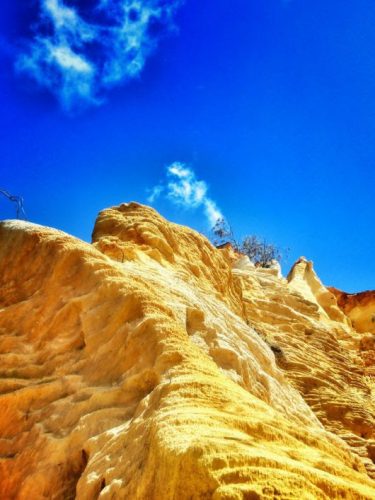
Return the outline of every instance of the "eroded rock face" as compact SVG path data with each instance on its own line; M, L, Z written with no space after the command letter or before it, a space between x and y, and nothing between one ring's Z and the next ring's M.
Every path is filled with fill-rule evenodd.
M308 301L317 305L321 319L329 319L347 324L349 325L350 323L345 315L338 306L335 295L323 285L313 269L313 263L301 257L293 266L287 278L289 283L289 287L300 293Z
M373 406L365 409L361 359L357 354L359 339L345 321L326 313L320 298L319 306L270 270L257 269L244 263L232 270L234 258L227 249L217 250L197 232L169 223L153 210L133 203L103 211L96 220L92 246L54 229L13 221L0 223L0 404L0 498L156 499L323 498L375 498L375 482L368 475L373 427ZM365 458L343 441L345 432L358 437L365 427L367 435L361 438L369 447ZM344 399L344 389L352 389L353 395Z
M348 294L330 286L329 290L336 296L338 305L347 316L351 319L353 327L359 332L369 332L375 334L375 291L368 291L352 294Z
M278 279L266 269L253 271L249 268L245 271L233 270L242 284L244 304L248 321L268 343L275 354L277 363L293 386L297 389L326 428L346 441L353 451L361 457L370 475L375 478L374 456L372 451L375 443L375 386L363 358L364 337L350 327L350 322L338 307L334 295L324 287L315 273L311 262L301 258L293 267L287 279ZM368 354L375 354L374 345L368 341L366 348Z
M365 371L370 377L375 377L375 291L369 291L353 294L348 294L330 286L329 290L335 295L339 307L350 320L352 326L357 332L361 333L360 348L361 355L365 366Z

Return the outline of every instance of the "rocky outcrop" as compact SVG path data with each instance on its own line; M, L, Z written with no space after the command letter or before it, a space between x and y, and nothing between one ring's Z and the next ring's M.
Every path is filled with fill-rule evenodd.
M338 305L341 309L350 319L354 328L359 332L369 332L375 334L375 291L367 291L359 293L349 294L332 287L328 288L336 297Z
M0 497L5 499L74 498L158 499L321 498L375 498L375 481L369 477L374 413L363 378L358 335L311 284L313 298L278 276L274 269L255 268L243 261L236 267L236 258L228 249L216 250L201 234L166 221L152 209L131 203L103 211L95 224L92 246L59 231L27 223L11 221L0 223L0 406Z
M342 322L346 324L350 324L347 318L339 308L334 294L323 285L313 269L313 263L302 257L294 264L287 278L289 283L289 287L295 290L312 303L317 305L321 319L328 318L332 320Z
M349 319L338 309L334 295L324 287L314 272L312 263L302 257L293 267L287 279L278 279L265 269L253 271L249 268L245 271L233 271L242 283L244 304L248 321L272 348L278 365L292 384L297 389L326 428L346 441L355 453L361 457L370 475L375 476L374 457L373 452L375 441L375 387L364 364L362 356L362 336L351 328ZM369 346L369 352L374 353L373 347Z
M338 305L345 314L350 320L352 326L357 332L362 333L360 343L360 350L363 361L365 365L365 373L375 378L375 291L369 291L353 294L349 294L332 287L328 288L336 297Z

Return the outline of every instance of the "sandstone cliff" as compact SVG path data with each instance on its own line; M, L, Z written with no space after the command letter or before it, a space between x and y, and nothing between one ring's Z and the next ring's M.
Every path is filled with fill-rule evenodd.
M332 287L328 288L336 296L338 305L342 310L350 319L354 328L360 332L368 332L375 333L375 291L367 291L359 293L349 294Z
M359 293L351 294L346 293L332 287L328 289L335 295L338 305L347 316L355 330L362 333L360 343L360 351L366 368L365 371L370 375L375 376L375 291L367 291Z
M334 295L321 284L307 260L298 261L287 280L279 276L278 269L258 269L228 249L215 249L204 237L190 229L167 222L152 209L133 203L102 211L95 224L92 246L56 230L18 221L0 223L0 404L0 499L161 499L283 499L375 498L374 465L374 393L360 352L361 334L352 328L346 315L337 306Z

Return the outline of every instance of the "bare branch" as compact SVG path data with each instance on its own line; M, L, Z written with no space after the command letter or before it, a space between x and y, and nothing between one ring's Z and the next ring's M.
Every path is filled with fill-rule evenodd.
M221 218L216 221L215 225L211 228L211 234L210 238L215 246L219 246L226 243L230 243L233 247L233 248L237 249L238 243L235 238L233 230L231 226L227 220L223 218Z
M24 201L22 197L10 194L9 192L3 189L0 189L0 193L16 205L16 215L17 219L22 219L27 220L26 214L24 208Z

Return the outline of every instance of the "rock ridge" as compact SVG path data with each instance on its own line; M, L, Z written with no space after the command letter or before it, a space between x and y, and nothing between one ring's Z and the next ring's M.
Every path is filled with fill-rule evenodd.
M23 499L161 499L322 499L337 498L368 499L375 498L374 393L360 350L362 334L353 329L347 316L337 305L335 295L324 287L305 258L296 264L287 279L280 277L277 269L256 268L227 248L217 249L198 232L169 222L151 208L131 202L101 211L95 224L92 245L57 230L19 221L0 222L0 497Z

